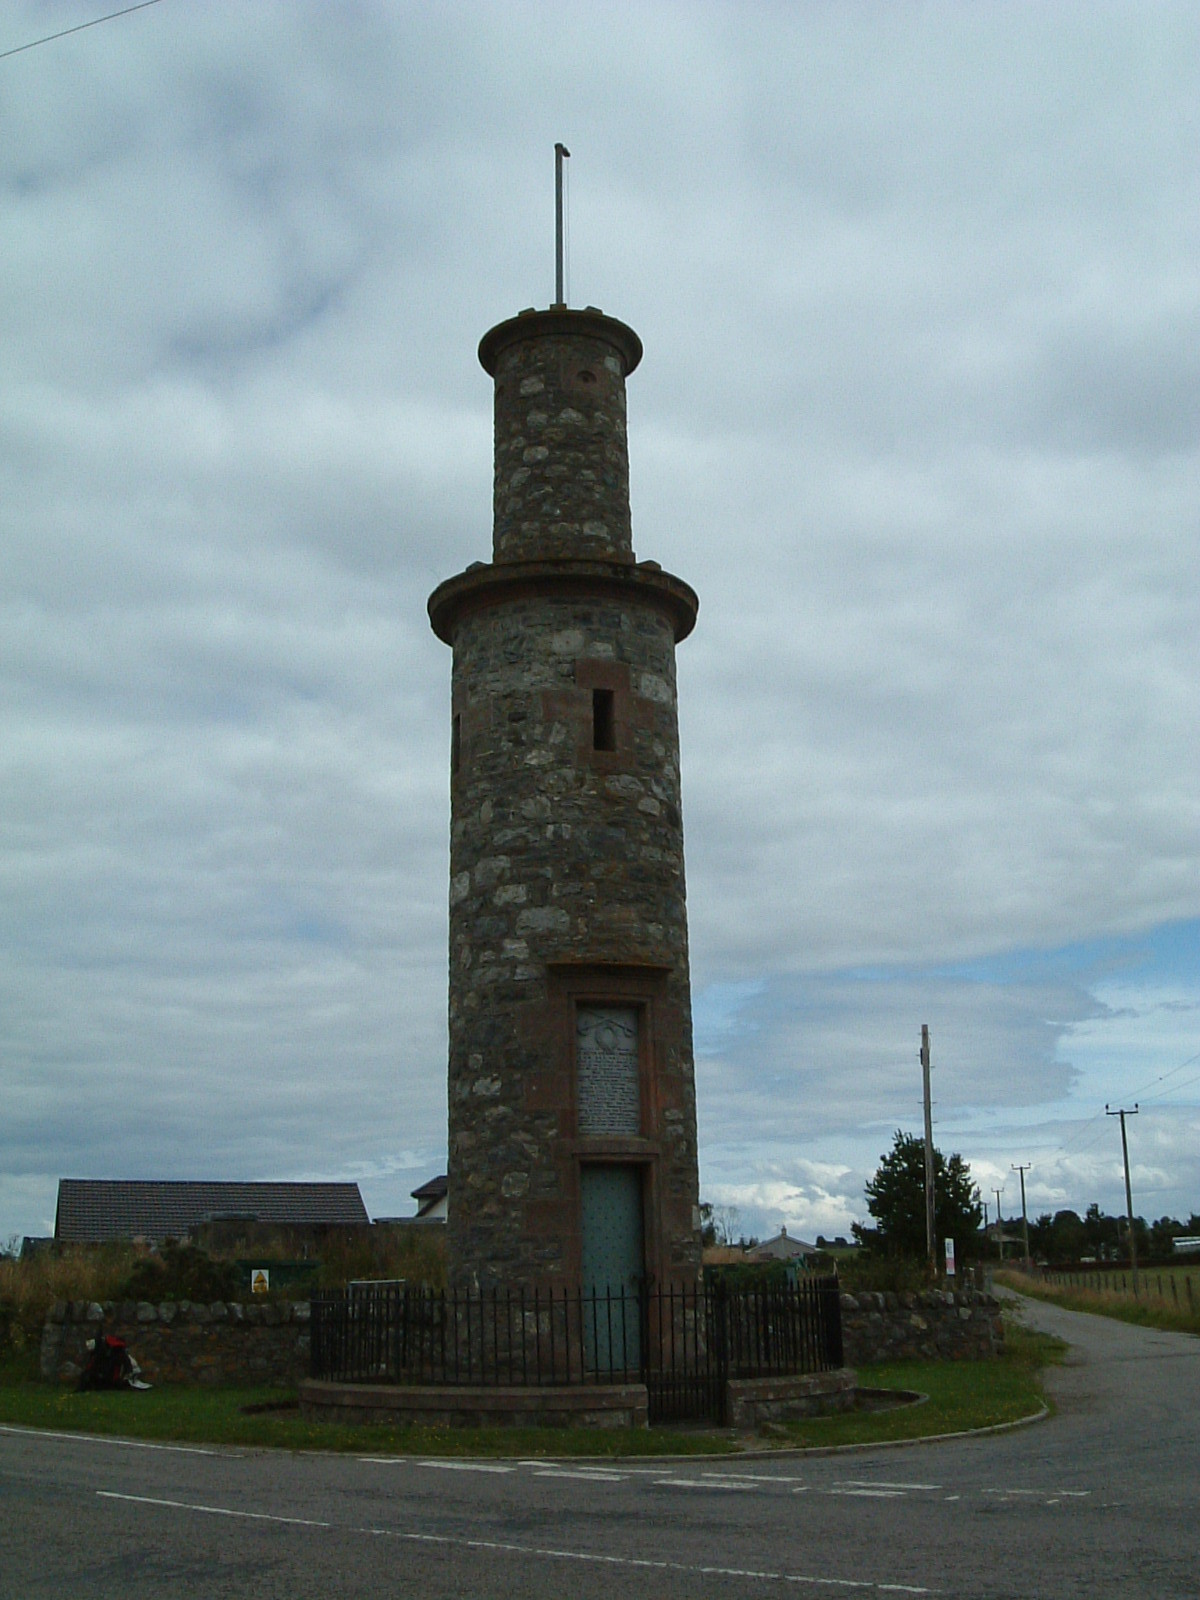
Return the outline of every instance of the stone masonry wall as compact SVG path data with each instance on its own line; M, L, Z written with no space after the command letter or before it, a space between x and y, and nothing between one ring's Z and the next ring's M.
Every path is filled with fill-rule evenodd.
M590 1162L637 1167L645 1220L645 1270L656 1282L695 1280L699 1267L696 1137L674 650L695 619L695 595L656 566L633 559L624 382L642 356L634 331L597 311L554 308L509 319L484 335L479 359L495 380L494 564L478 563L436 590L430 602L434 630L453 647L451 825L448 1253L452 1283L482 1287L575 1282L581 1271L581 1169ZM639 1114L620 1137L582 1136L574 1096L577 1007L631 1007L637 1013Z
M841 1294L841 1303L845 1365L854 1368L876 1363L932 1359L987 1359L999 1354L1003 1346L1003 1331L998 1302L992 1295L974 1289L954 1292L928 1291L917 1293L875 1293Z
M52 1381L77 1382L88 1357L87 1341L110 1334L124 1339L147 1381L153 1384L227 1384L296 1387L309 1373L309 1305L308 1301L198 1304L182 1301L154 1304L147 1302L57 1302L52 1308L43 1332L40 1357L41 1376Z
M497 561L564 556L632 560L625 382L631 363L629 338L640 355L640 344L625 326L603 316L577 313L543 315L524 324L536 335L506 343L495 358L494 557ZM519 332L524 319L516 319L508 327Z
M489 1263L498 1280L514 1283L560 1278L574 1269L563 1241L563 1208L573 1203L566 1157L577 1157L572 1075L572 1017L568 994L557 995L553 964L623 968L622 994L647 1005L650 1094L644 1112L645 1155L659 1164L660 1233L670 1240L659 1274L694 1275L697 1263L692 1208L697 1204L695 1111L672 621L652 604L543 597L511 600L462 619L455 640L453 707L459 719L459 765L452 782L450 954L450 1261ZM614 695L615 751L592 749L592 690L607 687ZM605 987L605 973L593 970L590 982Z

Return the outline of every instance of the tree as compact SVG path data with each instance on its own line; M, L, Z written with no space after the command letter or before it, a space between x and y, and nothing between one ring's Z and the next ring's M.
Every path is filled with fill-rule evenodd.
M1048 1252L1049 1260L1056 1262L1078 1261L1085 1252L1087 1245L1087 1233L1084 1222L1074 1211L1068 1209L1056 1212L1053 1219L1051 1244Z
M703 1246L720 1245L731 1246L739 1242L740 1216L737 1206L701 1202L700 1206L701 1224L701 1242ZM741 1243L747 1243L743 1237Z
M883 1156L875 1176L866 1184L867 1208L876 1221L877 1246L890 1255L922 1258L926 1253L925 1167L923 1139L896 1131L892 1149ZM934 1148L935 1235L939 1253L947 1239L953 1239L959 1260L975 1254L984 1213L967 1164L957 1152L947 1160ZM855 1222L852 1230L863 1244L871 1230Z

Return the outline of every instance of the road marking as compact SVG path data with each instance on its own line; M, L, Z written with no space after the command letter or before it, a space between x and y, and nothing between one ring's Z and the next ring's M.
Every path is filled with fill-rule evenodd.
M241 1458L241 1452L228 1452L196 1446L185 1446L134 1440L116 1437L6 1425L0 1425L0 1432L38 1438L48 1438L106 1445L124 1448L162 1451L210 1456L226 1455L231 1458Z
M664 1571L694 1576L717 1576L751 1578L766 1582L880 1593L931 1595L941 1592L923 1586L823 1577L815 1575L621 1556L551 1547L529 1546L507 1541L477 1539L400 1529L333 1524L322 1521L100 1490L95 1492L100 1498L208 1515L396 1539L400 1541L622 1568Z
M295 1517L291 1517L219 1507L204 1504L180 1502L161 1498L141 1496L110 1491L99 1490L95 1492L98 1497L139 1504L191 1511L197 1513L241 1519L328 1529L334 1526L327 1522Z
M468 1462L453 1460L423 1460L415 1463L423 1467L440 1470L467 1472L479 1472L495 1474L507 1474L515 1470L514 1465L503 1463Z
M837 1480L841 1485L851 1487L888 1489L893 1490L935 1491L940 1489L942 1485L926 1483L900 1482L881 1480Z
M904 1491L895 1489L857 1488L832 1488L822 1492L830 1496L843 1497L882 1498L904 1498Z
M622 1482L626 1481L622 1473L600 1469L563 1469L551 1467L536 1469L533 1476L541 1478L570 1479L597 1482Z
M717 1470L704 1475L713 1478L721 1478L751 1483L778 1484L799 1483L800 1479L790 1476L747 1473L728 1473Z
M703 1479L682 1479L669 1477L655 1479L656 1484L663 1486L705 1489L722 1489L731 1491L754 1492L755 1484L724 1480L719 1478Z

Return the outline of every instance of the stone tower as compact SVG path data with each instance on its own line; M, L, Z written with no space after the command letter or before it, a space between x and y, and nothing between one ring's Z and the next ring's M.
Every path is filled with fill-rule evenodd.
M478 358L495 383L494 556L441 583L428 601L432 629L453 648L449 1025L449 1257L452 1282L461 1285L622 1287L695 1281L699 1268L697 1152L674 651L696 622L697 597L684 582L633 556L624 383L643 355L634 330L599 311L556 305L502 322L482 338Z

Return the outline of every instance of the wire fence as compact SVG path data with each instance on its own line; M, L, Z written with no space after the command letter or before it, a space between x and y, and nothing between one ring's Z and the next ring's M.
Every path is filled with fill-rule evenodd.
M1130 1270L1112 1267L1101 1270L1081 1268L1073 1270L1042 1268L1036 1274L1040 1281L1066 1288L1084 1289L1101 1294L1136 1296L1140 1299L1156 1299L1167 1305L1194 1313L1200 1305L1200 1296L1194 1288L1192 1272L1177 1267L1140 1269L1136 1292Z

